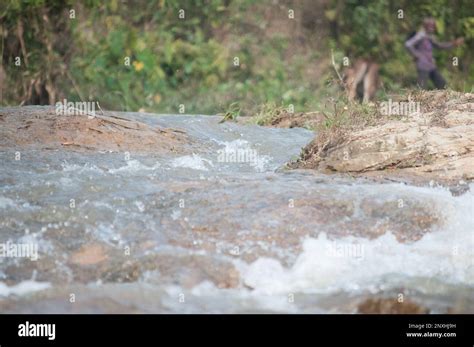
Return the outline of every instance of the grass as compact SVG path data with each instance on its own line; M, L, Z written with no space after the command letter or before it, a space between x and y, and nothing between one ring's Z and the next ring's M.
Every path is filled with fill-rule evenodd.
M226 121L236 121L237 119L240 115L241 109L238 102L234 102L230 104L227 110L224 114L223 119L218 123L222 123Z
M291 108L282 106L282 105L278 106L275 102L268 103L262 104L259 108L257 112L254 116L250 118L249 123L256 124L261 126L265 126L272 125L277 119L283 115L290 113Z

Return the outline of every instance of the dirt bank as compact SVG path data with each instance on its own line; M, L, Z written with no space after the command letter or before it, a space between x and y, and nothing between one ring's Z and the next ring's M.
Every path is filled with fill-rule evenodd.
M384 119L380 124L365 127L361 129L337 129L337 131L328 131L317 138L304 149L301 159L289 166L296 168L311 168L326 172L339 172L378 178L387 178L420 182L428 182L432 181L451 184L474 179L474 95L443 91L419 93L412 101L419 103L420 111L406 116L401 116Z
M34 146L38 148L52 149L57 148L67 148L73 150L97 150L143 152L182 152L183 146L190 141L182 131L149 126L141 122L125 119L112 112L99 112L93 117L78 112L67 115L57 115L54 107L19 107L0 109L0 148Z
M282 128L290 128L299 127L311 129L315 129L323 122L324 118L322 114L317 112L313 112L305 113L301 112L299 113L281 112L269 121L267 125L270 126Z
M237 122L241 124L255 124L263 126L282 128L293 128L297 127L306 128L312 130L319 128L325 119L323 114L319 112L299 112L295 113L280 107L270 108L261 112L251 117L241 117L237 118Z

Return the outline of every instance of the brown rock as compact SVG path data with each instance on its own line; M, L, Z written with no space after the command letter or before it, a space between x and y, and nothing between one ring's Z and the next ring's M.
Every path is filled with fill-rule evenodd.
M86 266L89 265L94 265L105 261L108 257L105 250L101 245L97 244L89 244L91 245L86 245L82 247L71 256L70 260L73 264Z
M358 313L371 314L425 314L430 313L428 309L415 303L411 301L404 300L403 302L399 302L395 299L391 298L369 298L359 304L357 309Z
M116 113L108 112L91 117L82 114L62 115L57 115L53 107L16 107L14 108L5 108L2 113L4 121L0 130L0 148L33 145L37 148L65 148L73 150L99 150L145 152L161 153L166 152L181 152L184 146L190 142L187 136L181 131L150 126L141 122L124 118Z
M372 172L382 173L387 177L404 175L409 176L420 177L426 182L433 181L457 183L461 180L474 180L474 109L470 107L474 98L474 94L464 94L462 99L466 107L462 107L458 104L445 102L443 108L423 113L416 113L399 120L392 119L375 126L370 126L360 130L349 131L334 137L323 143L319 141L313 141L305 150L306 156L296 167L315 168L325 171L350 173L358 175L365 175Z

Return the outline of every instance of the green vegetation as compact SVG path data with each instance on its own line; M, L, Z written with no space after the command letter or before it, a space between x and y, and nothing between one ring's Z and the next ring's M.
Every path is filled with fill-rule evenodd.
M411 57L406 51L404 43L408 35L417 30L423 17L432 16L437 20L438 37L440 41L449 41L457 37L465 37L468 43L453 50L435 50L435 56L442 73L449 81L451 88L462 91L471 91L474 84L474 67L472 63L474 59L473 39L474 35L474 8L471 1L450 0L419 0L415 1L405 0L379 0L375 1L363 0L346 0L342 6L342 1L332 1L335 5L332 11L325 13L334 22L336 40L332 40L331 45L350 57L370 57L381 63L382 74L385 89L391 91L399 91L402 87L413 86L416 82L416 71ZM459 65L454 67L452 57L459 57Z
M222 123L229 120L234 121L236 121L239 116L240 116L240 112L241 110L239 104L236 102L232 103L231 103L228 108L224 115L223 119L219 122Z
M259 125L269 125L279 117L283 114L288 113L288 110L282 106L278 106L273 102L270 103L262 104L256 113L251 119L252 123Z
M473 59L474 17L472 2L467 0L391 1L387 0L275 1L237 0L187 0L179 1L159 0L123 2L116 0L104 2L97 0L80 1L6 0L0 6L0 28L2 60L0 78L6 75L2 90L1 105L35 104L51 104L64 98L73 101L98 101L103 109L173 113L178 113L182 104L185 113L213 114L230 112L231 117L259 114L260 124L276 109L294 107L295 112L314 110L329 111L324 102L328 97L339 98L341 91L330 63L331 48L339 65L345 55L351 59L368 55L382 62L382 76L384 87L378 97L383 98L413 84L416 75L413 62L403 46L406 36L417 28L423 16L429 13L439 19L440 39L448 40L458 36L466 37L466 44L453 51L437 52L441 70L455 90L471 91L474 83ZM451 62L453 55L459 58L459 66L453 66ZM404 19L398 19L398 9L404 9ZM294 10L294 19L290 18L290 10ZM15 65L19 57L22 65Z

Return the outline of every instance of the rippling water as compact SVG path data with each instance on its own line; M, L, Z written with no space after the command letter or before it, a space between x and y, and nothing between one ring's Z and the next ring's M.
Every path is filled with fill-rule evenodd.
M26 257L2 257L0 265L0 311L12 312L356 312L359 301L371 296L398 298L400 294L435 312L474 312L474 186L464 194L455 197L444 187L417 187L394 183L384 184L346 177L324 175L305 170L289 171L282 168L285 163L297 157L302 147L315 135L304 129L277 129L218 122L219 117L178 115L155 116L125 113L121 115L155 125L184 130L196 143L187 153L169 155L99 152L82 153L63 150L8 149L0 152L0 243L36 245L39 259L34 261Z

